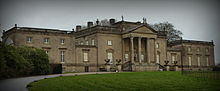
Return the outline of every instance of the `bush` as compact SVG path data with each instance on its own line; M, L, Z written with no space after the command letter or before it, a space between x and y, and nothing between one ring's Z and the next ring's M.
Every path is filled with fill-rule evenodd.
M23 76L25 72L26 73L29 73L30 71L31 65L28 61L24 59L24 57L18 54L15 47L9 45L7 46L2 43L0 43L0 56L1 54L0 59L0 77L2 78L6 78L18 76Z
M0 79L14 77L32 75L38 75L49 74L50 72L50 67L48 58L47 54L43 50L35 48L25 47L24 46L20 47L15 47L10 45L6 45L0 42Z
M34 75L40 75L49 74L50 72L50 67L48 57L49 56L45 53L46 52L40 49L27 47L19 47L18 50L19 54L23 56L26 60L30 62L33 66L31 74Z

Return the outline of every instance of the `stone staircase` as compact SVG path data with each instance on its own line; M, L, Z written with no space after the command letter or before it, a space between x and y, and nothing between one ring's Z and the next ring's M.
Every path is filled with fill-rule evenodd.
M134 64L136 63L132 64L131 61L129 61L122 64L122 71L157 71L162 68L162 69L166 68L164 67L163 66L159 64L153 64L143 63L139 64L141 63Z
M128 61L122 64L122 71L132 71L132 65L131 61Z

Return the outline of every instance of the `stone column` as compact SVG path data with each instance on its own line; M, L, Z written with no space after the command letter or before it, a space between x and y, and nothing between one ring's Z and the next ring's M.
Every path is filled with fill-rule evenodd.
M150 53L151 55L150 50L150 39L149 38L145 39L147 40L147 52L146 50L147 54L147 62L150 63Z
M140 64L142 60L141 59L141 37L139 37L138 40L138 56L140 57L138 57Z
M131 63L134 63L134 48L133 37L130 37L130 41L131 51Z
M125 53L124 50L125 52L124 43L124 38L122 38L122 64L123 64L125 60L125 55L124 57Z

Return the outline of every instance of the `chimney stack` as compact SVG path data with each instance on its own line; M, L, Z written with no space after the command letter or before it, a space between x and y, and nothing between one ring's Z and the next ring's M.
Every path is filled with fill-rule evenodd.
M76 31L80 31L81 30L81 26L79 25L76 26Z
M93 26L93 22L89 21L88 23L87 21L87 27L89 28Z
M115 22L115 18L114 20L113 18L109 20L109 21L112 26Z

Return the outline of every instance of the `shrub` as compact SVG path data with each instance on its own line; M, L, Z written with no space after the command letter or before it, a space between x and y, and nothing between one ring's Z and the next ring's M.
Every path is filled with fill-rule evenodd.
M15 47L10 45L6 45L0 42L0 79L14 77L30 75L39 75L48 74L51 72L48 58L47 54L43 50L35 48L25 47L26 46Z

